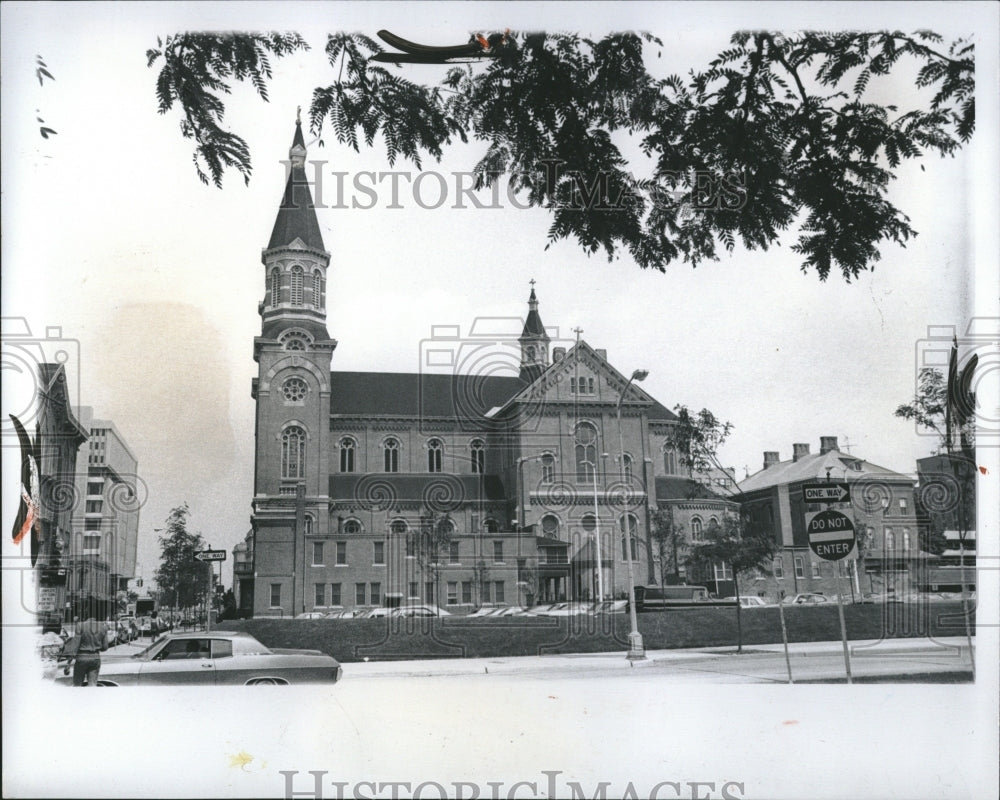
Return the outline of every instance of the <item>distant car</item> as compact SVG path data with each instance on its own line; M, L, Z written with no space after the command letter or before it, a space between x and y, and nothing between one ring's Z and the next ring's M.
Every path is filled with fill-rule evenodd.
M506 609L503 608L484 606L466 615L471 618L475 618L495 616Z
M784 602L787 604L801 605L806 604L817 604L829 602L829 598L822 594L818 593L799 593L789 600L787 598Z
M599 603L595 603L590 613L601 614L609 613L614 614L623 614L628 613L628 600L605 600Z
M299 620L320 619L329 618L329 612L315 611L301 613L295 616L294 619Z
M269 648L245 632L214 631L210 633L167 634L140 652L130 655L102 655L98 686L160 685L239 685L333 683L342 678L342 668L334 658L319 651ZM72 685L72 670L68 668L56 671L55 682L62 685Z
M328 618L335 619L349 619L360 618L367 615L368 611L361 609L354 609L350 610L332 611Z
M558 604L556 608L550 609L547 613L548 616L575 616L589 613L592 607L590 603L579 601Z
M739 596L739 602L742 608L752 608L765 607L769 604L764 599L757 596ZM736 596L731 596L722 599L732 601L736 600Z
M411 605L401 606L390 610L390 616L397 617L428 617L451 616L451 613L432 604L424 604L420 605Z

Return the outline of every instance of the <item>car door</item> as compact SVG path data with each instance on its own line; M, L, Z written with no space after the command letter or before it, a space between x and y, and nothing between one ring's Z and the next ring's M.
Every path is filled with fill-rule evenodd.
M215 684L215 666L211 656L211 640L207 638L185 638L170 639L164 646L150 661L145 663L140 670L139 683L145 685L210 684Z

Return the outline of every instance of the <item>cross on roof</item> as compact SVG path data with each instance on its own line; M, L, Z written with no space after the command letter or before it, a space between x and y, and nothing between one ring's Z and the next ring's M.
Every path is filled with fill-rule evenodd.
M529 282L532 288L533 289L536 282L534 279L530 279Z

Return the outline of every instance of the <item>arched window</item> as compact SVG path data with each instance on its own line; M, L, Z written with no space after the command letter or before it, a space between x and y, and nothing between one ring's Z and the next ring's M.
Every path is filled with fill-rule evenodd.
M719 521L715 516L711 516L708 522L709 529L718 528L719 526Z
M359 521L354 519L350 519L345 521L342 527L342 532L347 535L359 535L362 531L362 527Z
M314 531L314 523L313 519L311 515L307 514L304 518L304 535L312 535Z
M428 458L428 472L434 473L438 473L442 471L442 466L443 444L440 439L430 439L427 444Z
M395 519L390 525L390 532L396 535L405 534L408 529L407 523L401 519Z
M477 439L470 442L470 451L472 472L478 474L483 474L485 471L485 447L482 440Z
M312 274L312 305L316 308L322 308L322 277L319 270L315 270Z
M291 270L290 279L290 304L300 306L303 304L303 279L304 275L303 270L300 266L293 266Z
M555 515L549 514L542 518L541 522L542 532L545 537L552 538L559 538L559 520Z
M290 403L301 403L304 399L307 393L308 388L306 382L300 378L296 377L290 377L282 385L282 393L286 401Z
M664 461L664 472L668 475L672 475L677 473L677 467L676 450L670 443L664 445L663 451Z
M384 459L384 471L394 473L399 471L399 442L393 438L388 438L383 445Z
M893 532L890 528L886 528L884 534L884 549L889 550L894 549L894 536Z
M340 442L340 471L343 473L351 473L355 471L355 463L356 443L354 439L349 437L344 437Z
M302 428L297 426L290 426L283 431L282 438L281 473L283 478L304 478L304 458L306 434Z
M624 454L623 461L623 479L626 484L631 484L632 480L632 469L633 461L632 456L628 454Z
M692 541L701 541L702 537L703 525L702 520L696 516L691 519L691 525Z
M483 522L484 532L493 534L500 532L500 527L496 520L489 518Z
M547 453L542 456L541 462L542 466L542 483L551 483L554 481L555 473L555 457L551 454Z
M622 561L629 557L626 548L626 537L630 544L631 560L635 562L638 558L638 521L633 515L628 515L622 517L619 521L621 536ZM627 525L627 538L625 529Z
M577 390L576 387L577 382L575 376L570 378L570 389L571 393L575 394Z
M909 530L904 528L903 531L903 548L906 552L910 550L910 535Z
M597 450L597 430L590 422L579 422L576 427L574 434L576 443L575 448L577 475L577 482L592 482L595 477Z
M277 306L280 302L280 271L277 269L273 269L270 274L270 304L272 307Z
M293 331L285 335L282 340L283 350L290 351L305 351L310 341L306 335L302 333Z

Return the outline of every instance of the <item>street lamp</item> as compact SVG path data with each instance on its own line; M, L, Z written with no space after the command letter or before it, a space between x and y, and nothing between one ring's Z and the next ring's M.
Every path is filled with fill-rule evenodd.
M597 475L597 467L596 463L586 460L581 460L579 463L590 466L592 470L593 485L594 524L595 546L595 554L597 565L597 571L598 595L597 600L598 604L602 603L604 598L603 579L603 563L601 549L599 522L598 492ZM602 453L605 458L608 455Z
M641 660L645 659L643 640L637 626L634 585L632 533L626 506L623 528L626 545L627 574L631 630L629 634L629 647L627 655L628 660ZM621 416L623 401L629 387L633 381L643 381L648 375L648 371L640 369L633 372L628 382L622 390L617 405L617 420L620 449L620 460L619 465L623 485L625 480L624 463L625 458Z

